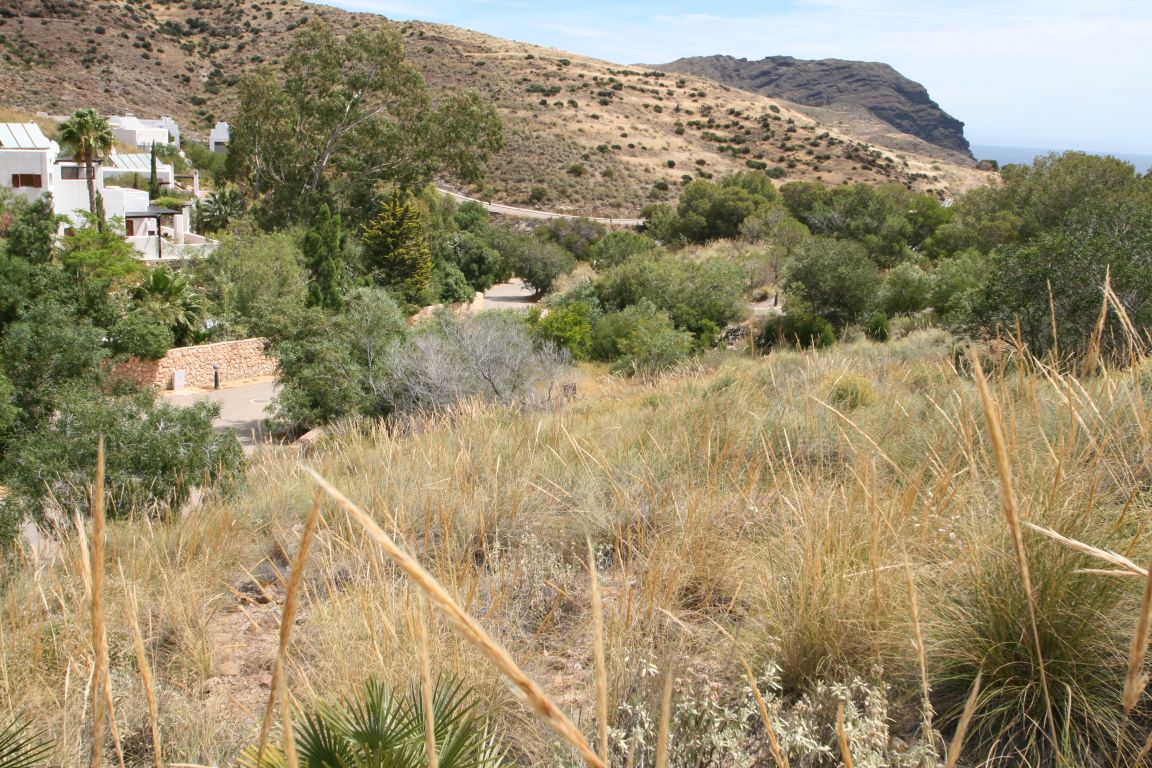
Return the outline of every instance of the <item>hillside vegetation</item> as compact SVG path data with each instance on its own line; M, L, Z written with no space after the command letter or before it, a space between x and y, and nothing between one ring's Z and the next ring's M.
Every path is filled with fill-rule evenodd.
M412 22L401 25L409 57L439 96L468 87L496 106L509 139L489 167L487 185L470 190L488 199L584 215L633 216L649 201L674 200L684 179L723 175L749 167L771 169L787 180L902 182L947 198L986 182L987 176L965 160L869 144L850 130L815 122L784 101L769 99L700 78L620 65L441 25ZM351 13L298 1L182 0L148 3L114 0L91 4L48 0L20 0L0 17L0 104L57 114L92 105L104 113L171 114L192 137L204 137L214 121L232 118L240 75L262 63L279 64L295 32L311 18L321 17L341 33L380 22L381 16Z
M301 468L310 464L366 510L496 637L593 741L597 727L587 544L591 540L603 600L612 764L652 765L665 675L672 675L671 765L768 765L769 746L741 662L754 669L780 743L795 765L836 765L838 706L848 747L859 765L925 765L939 757L981 675L963 751L973 762L989 754L1050 764L1054 726L1060 752L1077 764L1130 763L1149 725L1148 697L1141 695L1125 729L1121 692L1144 579L1038 533L1037 525L1144 563L1152 556L1146 525L1149 366L1084 378L1063 376L1014 354L987 360L1024 533L1033 593L1024 592L1001 504L1002 475L976 385L951 359L946 335L930 330L885 346L864 342L830 351L708 361L650 386L586 380L587 395L563 412L517 412L468 406L405 430L338 428L307 458L273 452L257 458L240 489L164 526L131 517L109 528L107 597L112 689L119 737L131 766L150 762L148 701L132 647L132 623L141 623L167 761L225 765L255 742L272 663L284 579L316 488ZM416 682L418 592L349 518L325 501L288 659L289 686L304 708L358 689L367 674L400 688ZM0 668L7 706L27 714L56 736L58 765L84 765L89 669L84 542L64 526L57 559L10 563L0 600L4 631ZM438 617L429 623L432 673L452 673L476 687L480 707L494 715L514 765L576 765L576 758L517 702L483 658ZM1041 662L1031 645L1029 607L1034 608L1052 704L1050 724L1040 685Z

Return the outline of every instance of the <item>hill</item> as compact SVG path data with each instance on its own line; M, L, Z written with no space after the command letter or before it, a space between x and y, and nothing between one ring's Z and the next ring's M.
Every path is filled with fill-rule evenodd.
M786 99L796 103L812 118L831 125L842 119L860 136L886 146L906 145L914 151L932 151L908 141L909 136L935 146L971 159L970 146L963 132L964 124L941 109L924 86L904 76L887 64L836 59L802 60L787 56L774 56L755 61L723 55L683 58L659 67L666 70L696 75L774 98Z
M933 149L922 142L891 149L860 138L840 125L809 117L800 106L690 76L619 65L442 25L412 22L400 26L410 57L436 92L472 87L496 105L506 127L507 147L493 159L486 187L467 191L491 200L587 215L634 216L647 202L673 199L684 180L752 168L774 169L781 179L880 183L894 181L947 198L985 181L969 158L908 150L908 146ZM216 119L227 119L235 105L234 88L244 71L264 62L275 63L299 26L318 16L340 31L379 21L381 17L289 0L172 0L143 3L121 0L87 4L63 0L16 0L0 10L0 106L60 114L88 105L107 113L170 114L182 123L190 137L204 136Z

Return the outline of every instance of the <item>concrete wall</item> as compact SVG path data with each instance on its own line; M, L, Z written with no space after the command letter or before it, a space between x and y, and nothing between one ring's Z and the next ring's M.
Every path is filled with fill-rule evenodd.
M219 365L222 385L242 379L276 375L276 360L264 353L264 338L252 338L243 340L171 349L165 357L156 361L132 360L114 365L111 375L115 378L146 386L150 385L162 389L172 389L174 372L184 370L186 386L213 387L213 364Z
M12 174L32 174L41 176L41 187L37 188L24 187L12 191L17 194L32 202L47 192L52 192L54 180L54 151L47 149L0 149L0 186L12 189Z

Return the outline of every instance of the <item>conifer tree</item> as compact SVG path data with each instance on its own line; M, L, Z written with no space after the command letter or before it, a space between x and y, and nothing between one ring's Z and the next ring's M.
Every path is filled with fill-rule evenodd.
M313 227L308 231L303 240L302 249L310 275L308 305L329 309L340 309L343 304L341 289L344 245L346 237L339 214L332 215L327 204L319 207Z
M363 231L364 253L367 270L379 285L394 290L401 299L414 304L421 303L430 286L433 263L430 248L426 239L420 211L408 193L397 191L386 200L379 214L365 226Z

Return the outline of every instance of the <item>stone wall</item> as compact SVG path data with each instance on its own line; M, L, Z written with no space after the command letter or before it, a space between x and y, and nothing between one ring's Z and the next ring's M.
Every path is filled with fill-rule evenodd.
M176 371L184 370L185 386L213 387L214 365L219 365L222 386L240 379L276 375L276 361L264 353L264 338L254 338L242 340L171 349L163 359L152 361L134 359L114 365L111 376L143 386L151 385L163 390L173 388L173 376Z

